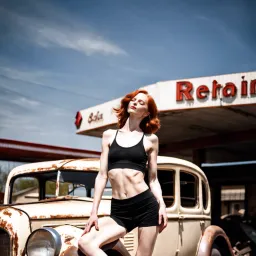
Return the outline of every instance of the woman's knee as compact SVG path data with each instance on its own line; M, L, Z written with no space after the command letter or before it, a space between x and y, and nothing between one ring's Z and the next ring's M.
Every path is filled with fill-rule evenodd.
M82 236L78 241L78 246L80 250L88 254L92 253L93 251L94 253L94 250L99 248L99 246L94 242L96 241L94 241L89 238L85 236Z

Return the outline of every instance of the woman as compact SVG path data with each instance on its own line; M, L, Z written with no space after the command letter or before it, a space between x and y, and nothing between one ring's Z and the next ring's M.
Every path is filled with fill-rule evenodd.
M107 255L99 248L103 245L122 237L136 227L138 227L139 241L136 256L150 256L152 254L157 236L167 225L166 209L162 196L161 188L157 178L158 137L154 134L160 127L160 123L157 117L157 107L152 97L144 90L137 90L123 97L120 109L113 109L117 112L119 130L108 130L103 133L102 144L102 152L100 160L100 169L95 182L95 191L91 215L79 241L79 247L82 252L89 256L100 256ZM97 214L98 208L102 194L107 182L108 177L112 186L112 190L111 213L110 217L106 217L98 219ZM149 188L144 179L147 160L148 162L148 179Z

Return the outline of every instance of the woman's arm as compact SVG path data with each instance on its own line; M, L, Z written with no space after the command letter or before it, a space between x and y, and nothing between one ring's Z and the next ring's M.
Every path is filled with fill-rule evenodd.
M102 150L100 158L100 169L97 176L95 180L94 195L93 205L92 209L91 214L97 214L100 201L105 187L108 179L107 169L108 167L108 161L109 143L109 139L111 135L110 130L108 130L103 132L102 141Z
M161 226L159 232L163 232L162 231L167 225L167 221L166 208L162 195L162 190L159 182L157 176L157 158L159 145L158 138L155 134L150 135L152 136L151 143L152 141L152 147L148 155L148 164L149 174L148 172L149 178L149 186L152 192L156 198L159 204L159 224L161 224Z
M91 227L94 225L97 230L99 230L98 223L98 219L97 215L100 202L102 195L108 179L108 159L109 145L109 141L111 134L112 134L110 130L106 130L108 131L103 132L102 141L102 150L100 158L100 169L95 180L93 204L89 221L88 222L82 235L90 231Z
M148 172L149 178L149 185L152 192L156 198L160 206L163 205L165 206L164 201L162 195L162 191L157 176L157 165L158 145L158 137L154 134L153 133L151 143L152 141L152 147L148 155L148 164L149 174Z

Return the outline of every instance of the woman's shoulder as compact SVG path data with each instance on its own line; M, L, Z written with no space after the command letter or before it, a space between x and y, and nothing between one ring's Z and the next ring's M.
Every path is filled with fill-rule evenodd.
M103 133L103 137L102 135L103 138L108 138L113 136L113 134L114 134L118 131L115 129L107 129L109 130L105 130Z
M146 134L145 132L145 135L147 138L148 139L153 143L159 142L158 141L158 136L156 134L150 133L152 134Z

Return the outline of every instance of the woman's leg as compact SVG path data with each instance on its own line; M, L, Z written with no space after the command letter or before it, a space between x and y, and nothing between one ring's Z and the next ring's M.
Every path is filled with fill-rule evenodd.
M159 230L159 226L151 226L149 227L139 227L138 230L138 246L136 254L136 256L152 256L152 255L157 237Z
M93 226L91 229L89 233L87 233L80 238L78 242L79 249L85 254L88 256L106 256L106 254L99 248L102 246L106 244L116 240L126 234L126 229L115 222L112 218L108 217L103 217L105 218L99 218L98 222L99 224L99 228L98 232Z

